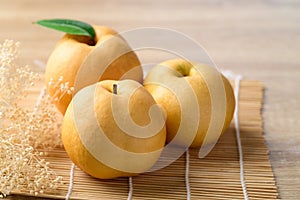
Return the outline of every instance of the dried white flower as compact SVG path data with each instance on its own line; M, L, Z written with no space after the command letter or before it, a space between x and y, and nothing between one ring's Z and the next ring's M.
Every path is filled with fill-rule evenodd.
M61 124L57 121L57 113L52 107L51 101L49 95L45 94L41 97L40 102L32 111L24 108L18 104L27 97L26 90L33 85L39 78L38 74L32 72L28 66L22 67L17 65L15 62L18 52L19 43L16 43L10 40L6 40L3 44L0 44L0 142L0 199L9 194L13 190L26 191L32 194L37 195L49 190L54 190L62 184L62 177L58 175L49 167L50 163L40 157L46 154L38 151L37 148L48 150L57 147L62 146L60 139L60 128Z
M52 77L48 83L48 87L52 88L55 92L52 96L52 100L55 101L57 101L61 99L65 95L72 95L74 91L74 87L70 87L69 84L69 82L64 82L63 77L64 76L60 76L58 80L54 82Z

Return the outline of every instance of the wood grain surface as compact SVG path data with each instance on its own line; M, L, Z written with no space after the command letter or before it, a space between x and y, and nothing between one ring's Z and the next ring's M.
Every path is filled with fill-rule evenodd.
M19 63L29 65L42 73L44 69L39 67L37 63L46 61L56 42L63 34L32 25L33 21L46 18L70 18L83 20L90 23L110 26L119 31L124 31L140 27L150 26L168 28L184 33L205 47L207 51L219 68L233 71L248 78L262 81L266 87L265 96L265 102L263 110L265 139L270 152L270 158L276 178L281 199L297 199L300 195L300 95L300 54L300 2L296 0L234 1L209 0L193 1L146 1L132 0L128 1L104 0L53 0L49 1L43 0L38 1L32 0L0 0L0 42L8 38L21 42L21 52L19 58ZM141 62L160 62L169 55L141 52Z

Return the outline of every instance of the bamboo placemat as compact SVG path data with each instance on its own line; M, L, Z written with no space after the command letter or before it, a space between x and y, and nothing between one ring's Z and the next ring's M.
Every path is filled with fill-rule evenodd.
M263 130L262 125L263 125L261 112L263 99L263 86L261 82L244 80L240 84L239 115L245 177L249 199L277 199L278 195L273 173L268 156L268 151L262 134ZM191 199L244 199L243 193L240 180L240 166L234 126L233 121L231 125L221 138L211 153L203 159L198 158L198 149L190 149L190 160L189 177L191 192ZM181 158L169 166L161 170L140 175L132 178L133 188L133 199L186 199L185 172L186 159L184 154ZM129 189L128 178L120 178L112 180L101 180L93 178L83 172L76 167L74 173L74 184L71 199L127 199ZM63 176L65 184L52 194L44 194L43 197L64 199L67 193L69 185L70 169L72 164L67 155L63 149L57 149L49 152L49 155L45 159L51 163L51 168L59 174ZM28 193L12 192L15 194L28 196ZM39 87L36 91L32 91L32 96L37 96Z

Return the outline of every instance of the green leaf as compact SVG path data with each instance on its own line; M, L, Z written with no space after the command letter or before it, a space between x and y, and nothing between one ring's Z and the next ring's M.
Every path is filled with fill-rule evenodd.
M93 40L95 37L95 31L93 27L89 24L81 21L76 20L64 19L46 19L44 20L40 20L36 22L33 23L35 23L48 28L64 32L69 34L78 35L88 36L92 38Z

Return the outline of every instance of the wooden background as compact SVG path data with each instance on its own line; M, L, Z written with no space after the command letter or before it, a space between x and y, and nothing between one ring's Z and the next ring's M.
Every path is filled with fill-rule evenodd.
M46 18L70 18L83 20L90 23L110 26L119 31L124 31L138 27L153 26L173 29L184 33L203 45L219 68L229 70L244 75L244 78L262 80L266 87L265 96L265 103L263 111L265 139L270 152L270 158L276 178L281 199L297 199L300 195L300 90L300 1L295 0L235 1L210 0L176 1L167 0L163 1L148 1L133 0L129 1L103 0L41 0L37 1L31 0L0 0L0 43L8 38L21 42L21 53L19 57L19 63L23 65L27 64L42 73L43 69L37 66L35 60L45 62L57 41L63 34L30 24L34 21ZM162 61L165 57L145 53L141 55L142 62Z

